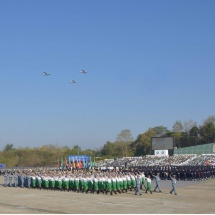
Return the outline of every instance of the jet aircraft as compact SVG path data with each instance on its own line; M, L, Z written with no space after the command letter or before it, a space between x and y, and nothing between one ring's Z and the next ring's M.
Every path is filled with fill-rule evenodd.
M88 72L84 70L81 70L80 73L85 74Z
M74 80L72 80L71 79L70 83L74 84L78 82Z
M50 73L44 72L43 71L42 75L47 76L52 75Z

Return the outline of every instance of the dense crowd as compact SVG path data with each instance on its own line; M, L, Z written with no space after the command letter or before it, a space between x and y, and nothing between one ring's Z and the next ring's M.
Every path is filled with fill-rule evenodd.
M106 194L110 193L111 195L116 194L120 194L125 192L135 190L137 184L136 183L137 178L140 178L141 182L141 188L144 186L146 193L148 189L152 194L151 187L151 183L150 174L146 177L143 172L119 171L104 171L106 172L96 171L77 170L69 171L51 170L49 169L40 171L36 170L28 169L19 170L15 173L12 169L11 172L5 172L4 177L4 187L14 187L51 190L70 191L86 193L101 193Z
M116 159L100 162L98 166L101 167L117 167L121 168L126 167L133 167L152 166L158 165L161 166L165 166L169 165L178 166L182 166L186 165L193 166L211 165L215 165L215 154L209 155L205 155L187 154L189 155L184 155L164 156L153 156L135 157Z
M127 168L121 169L115 168L111 170L81 169L66 170L62 171L57 168L37 169L28 168L24 169L11 169L4 172L4 187L16 187L25 188L58 190L63 191L63 190L70 191L88 193L106 193L115 194L135 190L137 178L140 177L141 181L141 186L150 191L151 189L151 180L158 174L161 180L169 180L174 174L177 180L206 180L215 177L215 166L162 166L156 165L158 166L144 166L140 168Z
M96 167L92 168L84 169L75 168L71 169L60 169L56 167L42 168L27 168L5 169L1 170L0 174L4 176L4 187L14 187L52 190L69 191L87 193L96 193L115 194L135 190L139 186L147 191L151 191L151 179L156 179L157 183L157 175L159 176L159 180L173 180L173 177L178 180L198 180L200 181L209 179L215 177L215 155L176 155L171 157L167 156L151 156L104 160L104 162L100 162Z

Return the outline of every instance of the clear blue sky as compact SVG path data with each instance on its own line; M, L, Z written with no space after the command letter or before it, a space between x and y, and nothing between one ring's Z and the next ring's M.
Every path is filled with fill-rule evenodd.
M176 1L168 0L90 0L18 0L0 0L0 114L0 145L2 149L7 143L12 143L16 147L35 147L50 144L61 146L67 145L71 147L77 144L83 149L93 149L102 147L107 141L115 141L117 135L124 129L130 129L134 139L150 127L163 125L172 130L173 123L177 120L185 121L192 119L200 125L209 115L214 115L215 103L215 0L180 0ZM88 74L79 74L80 69L88 70ZM44 71L51 73L49 77L41 76ZM76 80L78 84L69 84L72 79Z

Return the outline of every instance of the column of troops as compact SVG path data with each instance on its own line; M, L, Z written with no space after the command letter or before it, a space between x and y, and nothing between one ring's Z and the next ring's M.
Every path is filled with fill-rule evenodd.
M146 191L151 189L151 181L150 177L145 177L144 173L124 172L96 172L92 173L88 172L82 172L72 173L67 171L63 172L61 171L51 172L52 171L44 173L36 173L32 172L24 173L20 173L12 175L4 174L4 186L25 188L40 189L50 190L57 191L55 190L64 191L70 191L86 193L91 193L115 194L120 194L125 192L135 190L136 186L136 180L137 176L140 176L142 182L141 188L145 187Z
M57 170L45 170L41 171L29 170L6 173L4 175L4 186L15 187L38 189L66 191L70 191L88 193L102 193L106 194L110 193L111 195L119 193L120 194L129 190L136 190L137 186L137 177L141 178L141 184L140 189L144 188L146 192L151 190L151 178L155 178L157 174L161 180L171 180L171 176L175 175L177 180L205 180L215 177L215 166L200 166L196 167L184 166L146 166L144 167L135 168L129 169L121 169L118 171L103 171L95 170L91 172L84 170L63 171Z

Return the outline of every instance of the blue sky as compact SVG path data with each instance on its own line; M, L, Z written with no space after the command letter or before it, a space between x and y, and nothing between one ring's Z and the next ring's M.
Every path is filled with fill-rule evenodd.
M2 149L7 143L13 143L15 147L34 147L51 144L62 146L67 145L71 147L77 144L83 149L93 149L102 147L107 141L115 141L117 135L124 129L130 129L134 139L150 127L163 125L171 130L175 120L187 121L192 119L200 125L209 116L215 114L215 24L215 1L182 0L178 1L110 0L62 0L0 0L0 114L0 145ZM88 70L88 74L79 74L80 69ZM41 76L44 71L51 73L49 77ZM74 85L68 83L74 78L78 83Z

